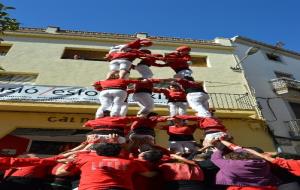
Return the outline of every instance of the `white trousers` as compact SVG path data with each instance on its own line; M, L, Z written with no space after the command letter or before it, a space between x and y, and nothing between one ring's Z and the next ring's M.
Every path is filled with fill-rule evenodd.
M116 59L110 62L110 71L117 71L124 70L129 71L131 66L132 62L124 59Z
M121 105L120 116L126 116L128 111L128 102L124 102L122 106Z
M121 107L123 104L127 96L127 92L123 90L119 89L109 89L101 91L99 97L101 105L98 109L96 113L96 118L103 117L103 111L108 110L110 110L110 116L120 116L120 113Z
M134 93L133 96L133 100L139 105L140 109L138 112L138 114L147 114L151 112L153 110L154 106L154 102L152 98L150 93L142 92L137 92L139 93Z
M209 107L208 102L209 98L208 94L207 94L203 92L191 92L193 93L188 93L186 97L189 105L193 110L197 112L197 116L202 117L211 117L211 114L208 109L209 109Z
M169 102L168 104L169 106L169 110L170 116L183 115L187 114L186 113L186 111L188 107L188 103L186 102Z
M141 74L142 78L146 79L147 78L151 78L153 77L153 73L150 68L150 67L144 64L139 64L135 67L135 71L136 70Z

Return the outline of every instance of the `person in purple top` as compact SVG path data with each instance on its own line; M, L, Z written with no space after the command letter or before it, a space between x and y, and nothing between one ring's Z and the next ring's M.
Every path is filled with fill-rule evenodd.
M216 184L225 185L230 185L227 190L236 189L237 185L241 189L249 189L249 187L254 190L254 189L261 190L276 190L279 181L271 172L270 166L268 162L250 153L246 150L241 147L233 145L234 144L222 140L222 144L223 144L234 151L228 153L223 156L223 151L215 149L211 157L211 161L220 168L219 172L217 173L216 180Z

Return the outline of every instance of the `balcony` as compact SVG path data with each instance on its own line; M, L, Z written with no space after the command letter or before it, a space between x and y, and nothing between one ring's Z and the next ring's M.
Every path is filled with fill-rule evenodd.
M235 94L217 93L209 93L210 98L209 103L209 107L217 109L221 109L240 110L253 110L255 109L255 105L253 97L247 93L245 94Z
M296 119L294 120L286 121L284 122L287 127L289 128L289 132L290 136L296 139L300 139L300 119Z
M270 80L270 81L272 85L274 90L278 95L283 94L289 93L289 89L291 89L299 91L300 89L300 81L295 80L288 78L281 77L283 78L279 78Z

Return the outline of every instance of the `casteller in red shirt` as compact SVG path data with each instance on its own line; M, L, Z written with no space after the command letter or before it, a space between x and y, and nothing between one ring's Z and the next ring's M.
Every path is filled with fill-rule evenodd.
M188 101L186 99L186 94L183 90L179 89L173 89L175 90L160 88L162 89L156 88L152 91L155 93L163 93L166 97L168 100L168 102L184 102Z
M9 177L7 175L11 176L12 177L28 177L33 178L44 179L49 171L53 166L57 164L57 159L64 158L63 156L53 156L55 157L45 158L16 158L15 157L13 166L17 166L15 167L5 171L5 177ZM26 161L28 162L28 166L23 166ZM12 173L11 170L15 170Z
M204 118L196 116L184 115L178 115L174 117L176 118L186 120L198 121L198 127L206 132L226 132L227 130L225 126L221 123L221 121L216 118L210 117L206 117Z
M285 159L281 158L276 158L271 162L274 164L281 167L286 169L293 174L297 176L300 176L300 160Z
M79 190L105 190L110 187L115 187L122 188L130 190L133 189L132 178L133 175L139 173L148 172L148 170L142 162L116 157L100 156L95 153L91 152L92 153L78 153L75 161L69 163L66 169L68 172L68 168L80 168L81 174L79 188Z
M188 62L191 61L191 56L187 54L185 55L183 55L177 52L173 52L171 53L166 55L165 57L159 59L165 62L167 63L165 64L161 64L160 67L171 67L176 73L183 70L189 69L189 65Z
M12 167L24 167L40 165L40 164L47 165L57 164L56 160L61 158L63 157L58 157L45 159L37 158L20 158L4 157L0 157L0 169L1 171L9 169Z
M136 49L140 49L142 47L147 47L152 45L152 42L148 39L141 39L139 38L134 41L130 42L125 45L126 48Z
M131 50L127 52L113 52L107 55L106 58L106 59L110 61L118 59L124 59L130 61L132 61L136 59L136 58L147 57L147 55L142 52L141 52L137 50Z
M170 126L165 126L161 129L167 130L168 135L193 135L193 134L197 128L197 125L172 125Z
M140 83L140 80L135 80L119 79L110 79L106 80L101 80L94 83L93 86L100 90L113 89L119 89L126 90L128 85L131 83Z

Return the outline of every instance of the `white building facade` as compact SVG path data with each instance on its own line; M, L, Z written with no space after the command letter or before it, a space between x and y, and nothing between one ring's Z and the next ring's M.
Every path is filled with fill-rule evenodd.
M233 71L244 73L252 93L256 98L260 110L268 126L270 133L273 137L278 150L285 153L300 154L300 53L295 52L282 48L282 44L278 43L274 46L243 37L238 36L231 39L236 48L235 54L237 55L237 59L242 62L232 66ZM258 51L251 55L247 55L247 51L252 47L258 48Z

